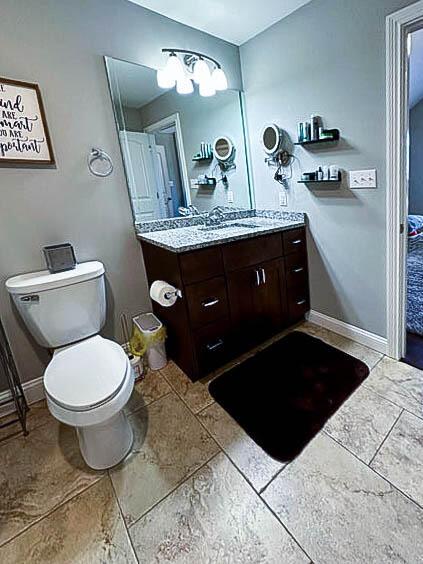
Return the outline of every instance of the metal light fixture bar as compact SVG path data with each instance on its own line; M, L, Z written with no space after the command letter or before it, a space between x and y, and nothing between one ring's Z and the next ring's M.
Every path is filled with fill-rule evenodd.
M205 59L211 61L217 68L221 68L221 66L219 62L213 58L207 55L203 54L199 52L189 50L173 48L163 48L162 51L164 53L172 53L176 54L176 53L195 56L201 59Z

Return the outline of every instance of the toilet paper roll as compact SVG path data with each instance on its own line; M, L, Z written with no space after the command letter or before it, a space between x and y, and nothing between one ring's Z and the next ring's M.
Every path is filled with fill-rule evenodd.
M170 307L175 304L178 296L178 292L176 288L164 281L160 280L155 280L152 284L150 288L150 295L151 299L155 301L164 307Z

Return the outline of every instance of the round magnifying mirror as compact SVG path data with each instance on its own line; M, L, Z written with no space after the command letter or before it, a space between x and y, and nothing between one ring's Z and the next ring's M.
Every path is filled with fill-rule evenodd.
M234 146L231 140L224 136L222 136L217 138L214 142L213 147L213 152L215 156L218 160L223 162L228 161L232 157L234 150Z
M264 126L262 131L261 142L265 152L269 155L275 155L278 151L282 142L282 132L278 126L274 124L268 124Z

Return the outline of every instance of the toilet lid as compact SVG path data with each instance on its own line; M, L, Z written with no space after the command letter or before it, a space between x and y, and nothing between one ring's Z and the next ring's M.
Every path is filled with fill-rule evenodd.
M127 356L118 344L98 336L96 336L56 352L53 358L48 366L44 375L44 385L47 393L53 401L71 410L87 410L108 400L118 393L125 379L127 368Z

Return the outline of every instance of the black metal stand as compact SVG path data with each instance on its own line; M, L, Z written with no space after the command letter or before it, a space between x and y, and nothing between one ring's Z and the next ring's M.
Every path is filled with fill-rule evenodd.
M0 407L6 405L14 403L17 416L0 425L0 429L11 425L18 422L21 424L24 435L28 434L26 423L26 416L29 409L26 400L10 347L1 320L0 321L0 372L4 372L10 392L10 398L0 402Z

